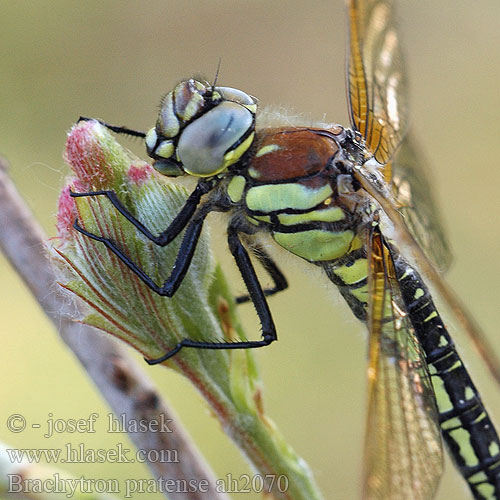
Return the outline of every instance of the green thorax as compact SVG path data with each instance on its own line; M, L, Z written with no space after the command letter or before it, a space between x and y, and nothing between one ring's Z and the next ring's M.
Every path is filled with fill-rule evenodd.
M352 250L362 246L357 234L359 219L357 205L348 200L345 192L339 192L339 177L344 181L348 176L340 173L338 166L343 153L334 132L340 132L340 127L332 131L300 128L290 129L270 129L261 134L256 144L252 158L245 170L231 179L227 189L231 201L240 207L249 223L270 232L276 242L290 252L311 262L317 263L336 260Z
M233 177L227 187L229 197L256 231L267 231L281 247L310 262L324 267L329 277L340 289L356 316L363 316L368 291L366 286L367 266L365 255L362 216L362 201L352 186L352 178L342 170L345 161L338 136L342 128L323 130L301 128L289 129L269 129L262 132L256 142L254 153L246 168Z

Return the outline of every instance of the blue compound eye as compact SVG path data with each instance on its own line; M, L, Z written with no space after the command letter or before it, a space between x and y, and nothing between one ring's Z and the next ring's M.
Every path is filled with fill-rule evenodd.
M188 125L181 133L177 147L177 158L186 172L194 176L203 177L215 175L238 161L251 144L254 136L253 130L254 124L252 112L244 106L234 102L224 101ZM242 141L245 135L249 136Z
M214 93L218 93L224 101L230 101L238 103L244 106L251 111L255 112L257 108L256 100L241 90L229 87L217 87L214 89Z

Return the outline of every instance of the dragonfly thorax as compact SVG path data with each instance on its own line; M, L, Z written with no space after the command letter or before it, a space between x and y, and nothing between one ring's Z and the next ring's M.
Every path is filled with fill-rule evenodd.
M161 173L168 176L175 176L187 174L199 177L208 177L218 174L240 160L243 155L250 147L254 138L255 116L257 106L255 100L247 94L237 89L226 87L216 87L191 79L179 84L163 98L156 126L147 133L146 140L148 155L154 159L154 167Z
M279 245L294 254L314 263L333 261L343 256L353 248L361 246L357 233L360 222L359 197L354 179L351 174L352 162L348 160L343 145L346 138L345 130L338 125L330 129L294 128L260 129L249 159L245 163L245 168L238 170L228 183L227 192L230 199L256 231L261 230L268 231Z

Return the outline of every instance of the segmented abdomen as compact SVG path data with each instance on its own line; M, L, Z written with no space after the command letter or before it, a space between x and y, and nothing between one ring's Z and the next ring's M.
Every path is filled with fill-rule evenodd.
M425 353L438 407L440 424L443 437L454 460L470 487L476 499L500 499L500 441L479 394L457 352L453 341L447 331L429 293L419 274L400 257L395 259L395 267L403 298L418 339Z
M476 500L500 499L500 440L477 391L434 304L428 289L417 272L401 257L396 255L394 264L403 300L418 340L424 351L437 403L441 432L454 462L469 485ZM325 263L325 271L332 282L337 285L354 313L362 321L366 320L368 299L367 260L363 248L352 252L335 262Z

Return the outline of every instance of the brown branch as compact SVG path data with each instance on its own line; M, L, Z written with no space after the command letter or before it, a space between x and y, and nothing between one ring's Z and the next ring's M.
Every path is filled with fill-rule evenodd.
M187 494L179 491L168 492L169 500L229 500L225 494L215 492L215 476L198 451L177 417L160 397L150 380L117 342L87 326L74 321L72 317L81 317L77 307L57 286L54 272L48 258L45 242L47 238L22 199L7 174L6 162L0 158L0 247L32 293L46 314L55 325L64 341L78 358L117 416L123 414L126 421L146 421L154 426L156 422L171 422L168 426L173 432L157 432L153 431L130 433L130 437L139 450L143 450L145 456L151 450L167 450L176 451L178 462L147 462L155 477L167 481L193 481L201 487ZM208 492L202 491L201 484L208 484Z

